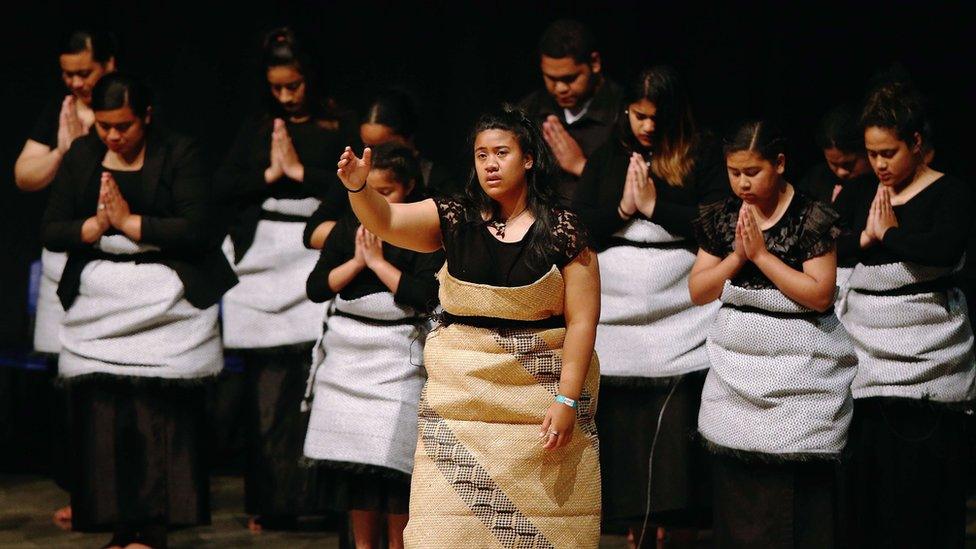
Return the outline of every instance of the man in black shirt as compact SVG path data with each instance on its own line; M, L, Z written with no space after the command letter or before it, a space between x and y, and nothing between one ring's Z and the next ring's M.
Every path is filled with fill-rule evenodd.
M545 88L536 90L521 100L519 106L531 117L539 122L545 138L564 172L557 182L557 192L565 205L569 204L588 157L611 136L616 120L622 109L622 91L617 84L603 76L601 59L593 34L579 22L571 20L558 20L550 25L543 34L539 43L540 66Z

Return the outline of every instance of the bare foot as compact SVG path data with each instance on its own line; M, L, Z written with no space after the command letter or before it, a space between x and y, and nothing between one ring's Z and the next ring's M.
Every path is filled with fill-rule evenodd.
M72 525L72 509L70 505L57 509L54 513L52 519L55 525L62 530L70 530Z
M260 534L263 529L260 520L259 516L248 517L248 530L253 534Z

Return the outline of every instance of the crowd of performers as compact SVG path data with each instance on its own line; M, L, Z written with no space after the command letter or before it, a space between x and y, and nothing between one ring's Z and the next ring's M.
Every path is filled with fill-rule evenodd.
M879 80L859 107L831 110L817 133L824 160L794 185L783 176L790 159L783 133L769 120L746 121L724 138L697 127L680 73L663 66L648 68L623 87L604 76L592 34L577 22L551 24L539 42L543 87L514 107L481 116L470 134L471 176L461 181L421 156L412 143L419 120L406 95L392 91L378 96L360 121L321 96L313 63L287 28L271 32L263 45L268 108L242 124L228 155L211 176L195 142L157 124L148 86L118 68L108 35L75 31L61 45L59 61L68 93L45 109L16 163L16 182L23 191L49 191L42 224L43 270L34 334L36 352L48 353L62 383L65 462L58 472L72 505L58 512L78 531L112 531L109 547L166 547L167 530L210 521L203 392L231 351L242 358L247 382L245 505L253 529L289 526L297 517L329 510L349 513L356 547L462 547L596 547L602 530L629 533L631 546L690 545L707 529L716 547L963 546L968 459L967 418L975 395L973 341L966 302L954 281L968 240L971 191L965 182L932 169L931 127L922 100L908 82Z

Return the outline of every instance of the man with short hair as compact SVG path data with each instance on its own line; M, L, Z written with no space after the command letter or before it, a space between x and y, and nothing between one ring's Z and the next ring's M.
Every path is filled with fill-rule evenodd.
M563 172L557 181L557 192L563 205L569 205L587 158L611 136L616 120L622 109L622 89L603 75L601 58L594 35L583 24L573 20L558 20L551 24L542 35L538 46L541 71L545 87L529 94L518 105L532 118L540 123L543 134Z

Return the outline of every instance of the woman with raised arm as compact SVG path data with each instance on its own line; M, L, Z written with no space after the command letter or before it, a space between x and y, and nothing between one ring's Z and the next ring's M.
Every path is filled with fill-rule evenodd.
M972 226L971 192L968 183L928 167L926 160L931 137L922 98L906 83L882 84L869 94L861 116L868 158L881 184L858 195L856 224L838 240L838 246L858 260L838 307L840 318L853 339L860 365L853 383L854 419L851 428L851 461L848 468L850 546L962 547L965 541L967 476L971 473L967 441L967 421L976 393L973 340L966 301L953 279L964 253Z
M508 109L481 117L472 133L473 172L464 199L434 199L411 204L391 204L366 185L372 154L368 147L360 159L348 147L339 161L339 175L348 190L352 207L366 230L392 245L425 253L444 248L448 262L440 271L440 301L444 310L443 323L428 336L424 356L428 377L419 407L419 435L410 498L410 519L405 532L406 547L438 548L508 546L598 547L600 527L600 484L597 437L594 421L599 374L593 347L599 312L599 270L578 217L558 206L549 181L555 164L536 126L520 112Z
M667 534L671 542L693 541L695 529L711 522L707 456L696 434L701 391L708 367L705 339L719 305L695 306L688 296L687 281L697 250L692 223L700 205L719 201L730 195L721 143L697 131L686 91L678 73L667 65L645 69L625 92L625 110L618 120L618 134L589 158L575 196L574 207L587 226L601 265L601 317L595 345L601 360L602 403L596 420L600 431L603 490L603 523L611 530L629 530L637 546Z
M688 283L693 302L704 304L718 299L723 303L706 342L711 365L702 393L698 428L713 452L713 538L717 547L834 547L835 462L845 445L851 414L850 384L855 372L855 356L847 335L833 312L836 268L834 213L829 207L798 192L785 179L785 139L769 122L755 121L742 125L725 145L727 170L735 197L701 208L696 224L700 249Z
M383 529L390 548L403 547L403 530L407 522L410 484L417 438L417 409L423 383L422 350L429 323L425 317L437 304L438 283L434 275L444 265L444 252L420 253L388 245L362 227L351 211L339 222L329 236L321 256L307 283L308 296L315 302L333 301L322 336L315 349L306 394L313 399L304 454L332 473L321 492L330 508L350 514L356 547L368 549L376 547ZM418 201L424 197L417 185L422 173L412 148L389 142L372 149L372 168L367 179L369 186L392 204Z
M73 529L81 531L112 529L115 534L106 547L166 547L167 527L208 524L210 516L205 424L205 381L221 371L223 360L217 322L219 297L237 281L221 251L217 231L212 230L211 187L197 148L190 139L153 127L148 89L132 77L116 73L103 77L91 92L96 131L77 140L65 157L52 184L52 194L43 221L43 243L52 250L68 252L68 260L57 291L67 312L62 326L59 376L70 383Z
M242 356L247 386L244 415L247 456L245 474L245 510L250 516L249 529L260 532L262 525L272 528L290 527L298 516L316 511L310 500L316 489L312 471L299 466L308 417L299 410L314 344L320 335L325 306L310 300L305 293L305 281L319 254L302 246L302 235L309 217L320 206L326 206L329 230L349 205L332 168L335 156L341 153L345 141L340 124L318 93L315 66L288 29L277 29L266 35L262 68L267 87L265 111L244 123L226 160L216 174L217 191L234 216L224 248L241 282L224 297L222 313L224 346Z

